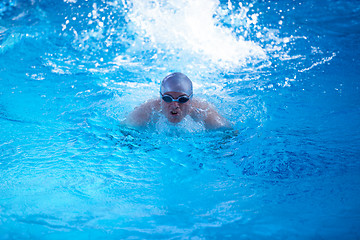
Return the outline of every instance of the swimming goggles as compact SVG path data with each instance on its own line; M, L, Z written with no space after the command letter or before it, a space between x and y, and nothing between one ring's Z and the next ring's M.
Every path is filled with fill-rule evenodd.
M161 94L163 100L168 103L174 102L185 103L192 97L192 93L189 97L187 96L180 96L179 98L175 99L171 96L169 95L163 95Z

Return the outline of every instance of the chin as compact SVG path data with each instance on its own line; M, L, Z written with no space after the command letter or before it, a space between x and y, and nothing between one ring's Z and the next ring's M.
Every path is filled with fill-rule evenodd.
M182 121L183 119L184 118L179 118L169 117L167 118L169 122L174 123L178 123Z

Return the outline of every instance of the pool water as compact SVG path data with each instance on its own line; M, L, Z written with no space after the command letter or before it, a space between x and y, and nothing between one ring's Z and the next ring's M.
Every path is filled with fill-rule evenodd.
M360 5L356 0L261 1L175 0L91 1L69 0L3 0L0 7L0 239L360 239L360 77ZM153 128L138 130L120 124L135 107L150 98L158 97L159 85L163 77L174 71L184 72L194 81L194 96L209 100L233 125L233 129L225 131L207 131L188 119L175 127L161 120Z

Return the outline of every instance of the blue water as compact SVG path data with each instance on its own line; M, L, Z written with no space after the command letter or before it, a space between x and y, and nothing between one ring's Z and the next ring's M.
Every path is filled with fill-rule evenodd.
M97 1L63 0L2 0L0 7L0 239L360 239L360 60L360 2L348 0L266 1L169 0ZM119 124L134 107L153 97L158 97L158 87L162 78L172 71L182 71L193 80L195 95L211 102L234 126L232 130L207 132L188 120L176 127L160 121L154 129L136 130Z

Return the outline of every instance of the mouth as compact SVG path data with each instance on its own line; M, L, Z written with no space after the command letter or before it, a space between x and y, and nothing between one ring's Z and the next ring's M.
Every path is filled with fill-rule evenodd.
M179 114L176 110L172 110L171 112L170 110L170 114L173 116L175 116Z

